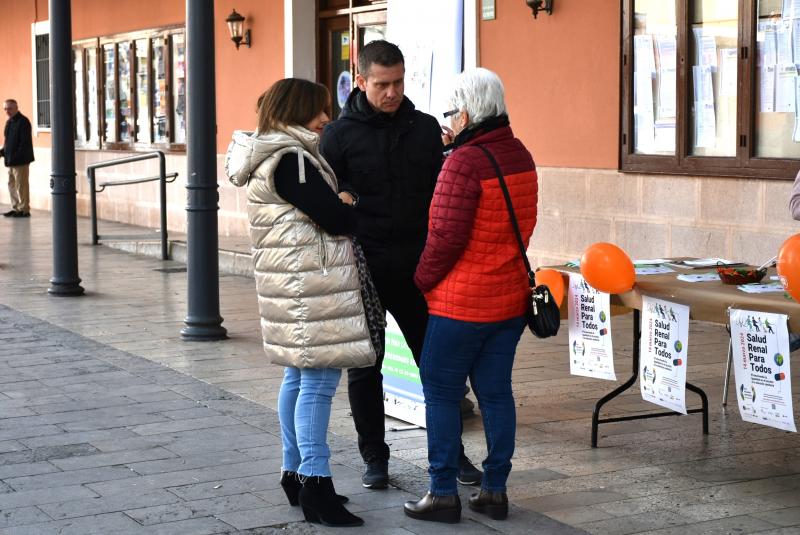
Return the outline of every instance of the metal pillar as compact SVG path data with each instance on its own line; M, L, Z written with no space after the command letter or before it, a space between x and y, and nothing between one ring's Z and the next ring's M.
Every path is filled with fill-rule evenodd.
M78 271L75 153L73 131L73 73L71 27L71 2L63 0L49 0L50 34L49 38L50 60L50 89L52 144L51 194L52 198L53 275L50 281L49 294L57 296L76 296L84 293Z
M216 170L216 128L214 22L214 0L186 0L187 52L187 162L188 166L187 187L187 243L188 311L181 334L183 340L200 341L220 340L226 338L226 329L221 325L223 320L219 312L218 221L218 198Z

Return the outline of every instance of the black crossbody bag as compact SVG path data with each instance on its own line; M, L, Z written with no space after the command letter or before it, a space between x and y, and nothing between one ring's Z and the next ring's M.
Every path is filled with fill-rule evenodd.
M526 314L527 325L537 338L547 338L557 334L560 326L560 311L547 285L536 285L534 273L531 268L515 214L511 198L503 175L497 162L490 152L483 145L477 145L486 155L494 167L501 188L504 196L510 218L527 274L531 293Z

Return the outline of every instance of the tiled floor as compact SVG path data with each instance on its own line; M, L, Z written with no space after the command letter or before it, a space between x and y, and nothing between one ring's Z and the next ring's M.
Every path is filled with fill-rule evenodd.
M693 322L689 340L688 379L708 391L711 403L710 435L702 436L700 415L605 424L600 428L600 449L590 448L590 416L595 401L617 385L569 375L565 331L553 340L540 341L526 334L518 349L513 383L517 402L518 440L509 492L515 510L507 523L493 522L479 529L526 532L567 529L555 523L547 524L547 517L592 533L800 533L800 440L797 435L741 422L735 405L723 410L720 404L727 338L723 327ZM47 213L35 212L30 220L0 221L0 243L7 244L0 253L0 304L108 346L164 365L274 410L281 370L269 364L262 354L253 280L224 274L220 282L222 316L231 338L223 342L181 343L179 334L186 311L186 281L178 263L167 262L168 271L159 260L88 245L88 222L79 220L80 272L87 295L79 298L56 298L46 295L51 270L50 219ZM426 459L424 429L386 433L397 462L391 468L401 492L358 494L354 502L368 510L364 517L384 520L381 507L397 512L404 491L418 492L424 487ZM353 490L357 491L358 458L354 445L355 436L343 384L335 400L331 430L336 436L334 459L349 471ZM617 376L622 382L630 372L631 315L613 318ZM615 414L662 410L640 400L637 386L605 407L604 412ZM465 441L468 455L479 461L486 450L479 416L465 420ZM386 533L433 532L432 526L404 525L400 515L382 524ZM236 526L240 528L273 525L267 509ZM138 522L159 517L156 510L152 516L134 518ZM185 387L190 392L202 386L196 381ZM203 494L186 499L207 499ZM473 524L461 524L458 532Z

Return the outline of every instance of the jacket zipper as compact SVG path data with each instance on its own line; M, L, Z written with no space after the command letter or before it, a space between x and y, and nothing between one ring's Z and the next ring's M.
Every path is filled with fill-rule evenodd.
M319 259L322 270L322 275L327 277L328 273L328 258L324 235L321 231L318 230L318 251Z

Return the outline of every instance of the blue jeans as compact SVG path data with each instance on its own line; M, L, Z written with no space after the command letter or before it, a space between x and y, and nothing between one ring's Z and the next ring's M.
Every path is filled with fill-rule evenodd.
M460 446L460 404L468 376L479 403L486 437L488 454L483 463L484 474L482 487L489 491L505 492L515 445L516 416L511 384L512 370L516 348L525 324L524 317L489 323L467 322L431 315L429 319L420 366L420 373L425 397L430 484L431 494L443 496L457 494L457 475Z
M281 430L283 453L282 470L293 471L306 476L330 477L331 473L329 464L330 452L326 439L330 416L332 399L338 385L342 369L329 368L311 369L302 369L286 367L278 398L278 408Z

